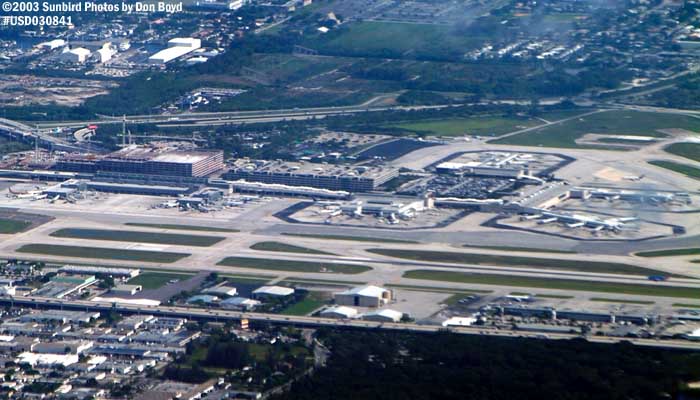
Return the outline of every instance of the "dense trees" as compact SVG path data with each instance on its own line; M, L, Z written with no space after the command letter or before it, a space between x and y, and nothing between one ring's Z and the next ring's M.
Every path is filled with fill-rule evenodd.
M591 399L612 400L677 398L684 382L700 377L700 355L686 352L641 348L629 344L609 345L597 345L578 340L570 341L553 341L464 336L444 333L436 334L402 334L378 332L333 332L323 335L332 352L328 366L317 371L313 376L295 383L288 394L277 396L278 400L294 400L332 398L337 400L350 399L494 399L561 399L566 400Z

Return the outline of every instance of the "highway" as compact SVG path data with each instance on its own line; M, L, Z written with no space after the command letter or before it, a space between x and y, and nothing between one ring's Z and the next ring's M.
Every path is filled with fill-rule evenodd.
M371 99L359 105L335 107L297 108L293 109L217 112L188 112L177 114L133 115L119 117L101 116L95 119L80 121L39 122L32 126L0 117L0 132L5 132L11 135L24 138L35 137L39 139L39 145L49 145L52 149L71 151L83 151L84 147L51 135L50 130L57 128L65 128L80 129L90 125L97 125L122 124L125 118L128 124L143 124L150 123L170 126L215 125L254 123L276 122L286 120L306 120L362 112L372 112L393 110L400 111L405 111L429 109L440 109L459 105L403 106L374 106L372 105L394 95L382 95Z
M147 314L207 321L239 321L246 318L250 321L307 327L329 327L353 329L377 329L421 333L433 333L447 330L454 333L506 337L520 337L562 340L582 338L579 334L561 333L543 333L506 330L483 326L445 328L438 325L422 325L411 323L391 323L356 320L343 320L314 317L231 311L225 310L167 306L150 306L76 300L61 300L38 297L0 297L0 304L33 308L108 312L115 311L130 314ZM611 344L625 341L642 346L691 350L700 350L700 343L679 340L636 339L596 336L589 336L584 338L590 342Z
M400 111L435 109L440 109L459 106L459 104L449 105L414 106L375 106L371 105L387 96L379 96L361 104L350 106L303 108L268 110L212 112L187 112L175 114L135 115L130 115L115 117L104 116L100 118L83 121L61 121L37 123L36 127L40 129L48 129L60 127L65 128L80 128L92 124L100 125L111 124L122 124L125 117L127 124L139 124L150 123L178 125L188 122L201 125L210 124L268 122L279 121L289 119L303 119L324 118L328 116L367 112L387 111L391 110Z
M51 147L58 150L62 150L77 151L82 150L82 147L53 136L25 124L3 118L0 118L0 132L4 132L8 133L12 136L26 139L33 138L39 138L39 144L44 145L48 144Z

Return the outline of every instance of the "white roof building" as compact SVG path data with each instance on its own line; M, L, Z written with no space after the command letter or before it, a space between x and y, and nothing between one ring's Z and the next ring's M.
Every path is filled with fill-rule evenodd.
M403 318L403 313L395 310L383 309L363 314L361 319L366 320L380 322L398 322Z
M79 63L84 63L88 59L91 54L90 50L85 48L80 47L69 50L61 55L66 60L70 62Z
M62 39L56 39L45 42L43 42L37 45L37 47L38 47L51 50L62 47L66 45L66 41Z
M108 61L116 54L116 50L113 49L107 46L104 47L97 50L97 56L98 62L103 63L107 62Z
M336 303L340 305L350 306L371 307L379 307L389 302L392 298L392 293L390 290L371 285L367 285L365 286L357 287L343 292L337 293L334 296Z
M55 366L59 365L66 366L77 363L79 360L78 354L54 354L44 353L42 354L30 352L25 352L20 354L16 360L17 363L26 363L32 366Z
M197 49L201 47L201 40L196 38L182 37L184 38L174 38L168 41L168 47L186 47L194 49Z
M169 47L158 52L149 57L149 62L156 64L165 64L192 52L201 47L201 40L193 38L175 38L168 41L168 45Z
M477 322L477 318L473 317L453 317L443 321L442 325L443 327L454 326L470 326Z
M219 285L221 286L216 286L208 288L204 290L203 289L203 293L219 295L232 296L236 296L238 290L234 287L225 285Z
M349 319L357 317L358 313L356 309L350 307L344 306L334 306L326 309L320 312L320 316L326 318L332 318Z
M292 288L285 287L279 286L263 286L254 290L252 293L254 297L261 296L279 296L281 297L288 296L294 293L296 291Z
M377 286L370 285L366 285L368 286L357 287L341 293L346 294L351 294L370 297L383 297L381 296L389 291L385 289Z

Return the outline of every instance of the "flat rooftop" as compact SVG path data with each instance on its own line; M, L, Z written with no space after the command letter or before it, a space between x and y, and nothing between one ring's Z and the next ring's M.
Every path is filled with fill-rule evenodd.
M395 169L390 167L364 166L327 164L303 162L274 161L258 160L251 160L239 159L234 164L233 169L242 172L249 172L275 174L304 175L336 177L341 176L341 177L364 178L371 179L380 177L384 175L388 172Z
M150 161L174 163L183 163L187 164L202 161L210 157L218 151L194 150L182 150L170 147L134 146L126 147L105 156L104 160L145 161Z

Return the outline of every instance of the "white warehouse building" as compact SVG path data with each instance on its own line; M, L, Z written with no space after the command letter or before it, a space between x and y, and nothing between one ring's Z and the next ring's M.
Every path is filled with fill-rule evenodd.
M149 62L153 64L163 65L201 48L201 40L194 38L174 38L168 41L168 47L156 53L149 57Z
M320 316L324 318L349 319L357 317L358 313L356 309L350 307L344 306L334 306L326 309L320 312Z
M375 286L369 285L367 286L357 287L334 295L335 300L338 305L366 307L379 307L388 303L393 297L392 291L390 290Z
M64 52L61 56L64 60L73 63L85 63L91 54L90 50L85 48L79 47Z

